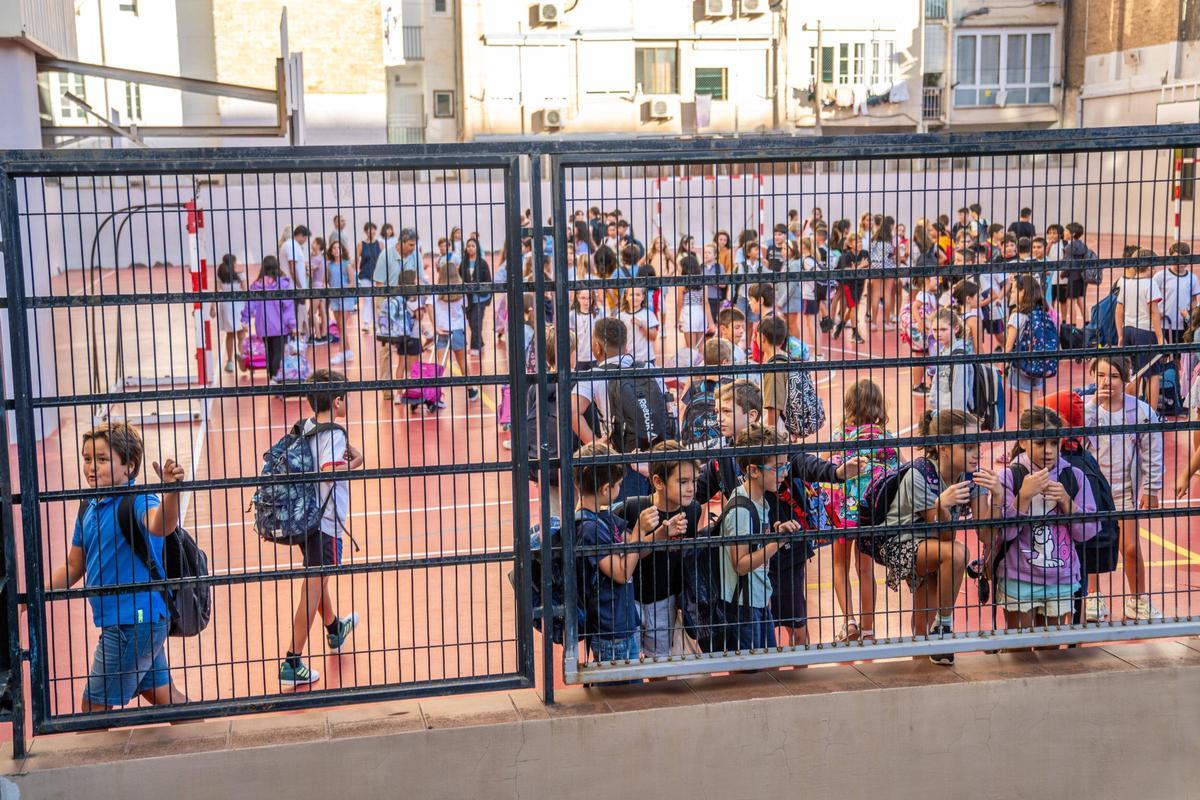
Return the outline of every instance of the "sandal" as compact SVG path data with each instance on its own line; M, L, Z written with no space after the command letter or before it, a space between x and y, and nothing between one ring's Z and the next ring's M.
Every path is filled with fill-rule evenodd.
M843 642L859 641L862 637L862 632L857 623L852 619L848 619L843 625L838 635L836 641Z

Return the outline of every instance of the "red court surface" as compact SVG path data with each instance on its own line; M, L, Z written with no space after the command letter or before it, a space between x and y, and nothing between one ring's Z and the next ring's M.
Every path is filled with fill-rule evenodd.
M410 685L424 681L515 673L519 670L515 595L508 579L510 561L454 566L426 564L425 560L456 556L497 556L513 550L513 479L497 418L500 384L507 383L507 344L497 347L489 314L483 358L471 359L470 370L498 376L479 401L469 402L462 387L450 391L445 411L429 416L411 415L372 393L353 393L347 423L351 443L364 451L367 469L502 463L494 472L352 481L350 530L361 550L346 543L346 562L371 569L337 578L338 612L358 611L363 620L342 654L327 653L319 624L312 628L308 662L324 676L314 689ZM197 639L169 639L169 659L175 684L194 702L278 695L277 668L289 637L300 581L271 579L273 570L300 566L298 551L263 543L255 534L248 509L252 488L195 492L190 498L184 523L207 552L214 575L247 576L247 582L215 586L213 624ZM99 344L103 391L113 380L112 344L118 324L124 332L127 371L148 375L194 371L191 308L177 305L127 307L121 319L109 308L93 328L82 308L52 312L59 395L88 393L92 342ZM300 399L257 397L213 401L206 423L144 425L148 462L175 456L195 479L248 478L259 472L262 453L308 410ZM813 441L826 441L840 420L843 386L869 376L884 389L892 416L891 431L911 435L925 405L913 392L908 368L864 371L853 368L854 360L909 355L896 332L879 330L860 348L844 340L824 347L832 361L852 362L847 370L814 368L829 421ZM1200 567L1200 532L1188 516L1146 521L1141 525L1153 599L1168 618L1194 615L1192 578ZM52 716L76 713L97 635L83 599L51 603L45 620ZM78 437L91 423L91 406L65 408L57 430L37 445L38 490L42 492L80 488ZM826 548L809 564L810 642L832 642L843 621L832 595L830 550ZM44 573L65 561L77 503L43 502L40 513ZM878 566L877 636L906 635L912 596L887 591ZM374 342L353 323L343 334L358 357L344 368L351 381L377 377ZM182 289L188 273L178 268L130 273L119 291ZM1174 474L1191 450L1186 433L1165 433L1165 505L1173 507ZM977 606L970 580L958 600L956 631L990 629L990 610ZM674 295L665 291L661 364L676 347ZM1082 365L1064 365L1048 392L1088 383ZM217 371L217 386L265 385L261 369L248 376ZM323 366L343 345L323 345L310 349L314 369ZM81 291L78 274L55 278L54 294ZM984 449L983 465L997 467L998 447ZM531 486L529 512L538 519L537 486ZM960 534L975 553L975 535ZM1119 621L1121 602L1112 604Z

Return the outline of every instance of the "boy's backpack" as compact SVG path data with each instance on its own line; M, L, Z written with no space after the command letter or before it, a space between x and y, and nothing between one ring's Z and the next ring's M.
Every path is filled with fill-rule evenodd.
M1088 266L1083 269L1083 276L1085 283L1092 285L1099 285L1103 282L1104 276L1104 272L1102 268L1095 266ZM1089 262L1093 262L1099 258L1098 254L1093 250L1085 245L1081 249L1085 252L1077 258L1084 258Z
M548 457L553 460L561 458L559 416L559 410L557 400L557 383L551 382L547 386L546 407L546 429L539 432L538 417L537 386L529 387L526 406L526 416L528 436L528 455L532 474L536 474L541 453L541 441L546 440L548 446ZM594 405L589 404L582 416L594 432L598 427L598 420ZM572 429L570 433L571 441L569 452L574 452L582 445L579 439Z
M1076 545L1085 574L1099 574L1113 572L1117 567L1120 551L1120 526L1115 518L1109 517L1100 521L1100 529L1094 537ZM1094 456L1077 440L1067 440L1060 449L1060 456L1072 466L1081 471L1088 480L1096 505L1097 512L1114 512L1116 507L1110 485Z
M1180 383L1180 379L1178 365L1174 362L1170 362L1165 368L1161 377L1161 386L1157 411L1162 416L1178 416L1186 413L1187 409L1184 404Z
M417 337L417 328L415 319L408 307L407 298L402 296L389 296L379 307L376 319L375 337L377 341L384 343L394 343L405 337Z
M1028 320L1019 333L1013 353L1038 353L1053 352L1059 350L1058 330L1053 318L1044 308L1037 307L1031 310L1028 315ZM1044 378L1056 375L1058 370L1058 360L1054 358L1014 358L1012 362L1014 366L1027 376L1035 378Z
M920 457L873 479L864 492L859 508L859 528L876 528L884 525L891 507L896 500L900 486L906 474L914 468L930 486L940 490L940 479L935 465L928 458ZM863 531L857 541L859 551L878 561L878 548L901 530L886 531Z
M1005 421L1005 412L1003 378L1001 372L989 364L975 362L968 365L973 374L973 390L968 411L978 418L981 429L990 431L1003 429ZM967 349L959 347L952 350L951 355L967 354Z
M817 548L831 544L835 540L831 530L841 527L841 522L837 509L828 492L818 485L789 476L781 484L777 493L780 508L786 510L805 532L822 531L831 531L831 536L807 538L801 541L794 541L792 545L793 550L800 548L804 560L816 555Z
M683 579L682 612L684 629L698 644L702 652L709 653L735 649L726 645L737 641L736 627L738 620L727 612L728 608L722 597L722 559L730 558L725 548L729 546L721 541L721 528L727 515L738 508L749 510L751 522L750 535L757 536L762 533L760 513L750 499L741 495L735 495L725 504L720 515L711 525L708 536L702 537L683 545L682 561ZM749 575L739 577L731 605L735 606L749 604Z
M722 383L718 380L703 379L695 384L688 394L689 398L682 417L680 435L680 442L686 446L696 446L719 439L721 435L716 398L716 393Z
M1111 292L1093 306L1089 321L1084 328L1084 347L1109 347L1118 345L1118 335L1115 316L1115 311L1119 296L1119 286L1114 285Z
M610 428L610 443L618 453L629 453L648 449L657 442L674 438L675 434L671 416L664 393L655 378L647 375L608 380L608 421ZM609 365L598 368L602 370L619 369L619 365ZM634 361L632 368L641 368L646 365Z
M792 369L787 372L788 382L787 397L782 415L785 428L790 435L797 437L809 436L817 432L825 424L825 416L823 404L817 394L815 385L806 369ZM766 363L793 363L787 356L777 354Z
M531 599L534 612L534 627L541 632L544 619L551 619L552 640L556 644L563 644L565 633L565 575L563 561L563 545L561 535L561 519L551 515L550 522L551 573L550 582L551 593L550 608L546 606L543 591L543 575L542 536L540 524L532 525L529 532L531 564L530 575ZM578 559L576 565L576 629L578 639L583 640L586 626L586 572L583 568L583 559ZM578 514L575 518L577 528L584 517Z
M163 544L162 571L151 554L147 537L142 535L136 517L134 495L125 495L118 504L116 513L119 531L137 558L146 566L152 580L182 580L207 577L209 573L207 556L192 537L181 525L165 537ZM176 637L195 637L208 626L211 616L211 587L202 583L184 583L162 592L171 616L169 635ZM82 520L88 501L80 501L78 519Z
M281 438L264 454L261 475L267 477L311 475L313 479L303 482L273 483L258 487L251 501L255 516L255 529L263 540L279 545L298 545L318 530L326 507L334 495L332 490L321 502L318 486L322 479L311 446L311 438L325 432L339 430L345 435L345 429L335 423L318 423L309 433L304 432L305 419L294 425L290 432Z

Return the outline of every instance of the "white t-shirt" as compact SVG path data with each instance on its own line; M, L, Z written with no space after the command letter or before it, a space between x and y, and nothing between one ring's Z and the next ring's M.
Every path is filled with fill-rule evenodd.
M601 421L603 435L607 436L609 431L608 424L608 380L592 380L582 379L577 382L573 389L573 393L594 406ZM602 361L591 372L600 376L606 376L604 367L611 367L612 380L618 380L619 371L615 367L627 368L632 367L634 359L630 354L624 354Z
M602 307L596 309L598 313L591 315L572 310L569 313L568 318L570 327L576 335L576 358L578 363L591 363L594 359L592 348L593 330L596 321L602 318Z
M337 537L349 524L349 480L323 480L318 482L318 495L320 503L325 506L320 525L321 532L327 535ZM344 470L347 465L348 438L342 430L328 430L310 437L309 441L318 469L323 471L331 467L336 470ZM310 418L305 421L304 432L310 432L316 428L316 422ZM334 497L325 503L331 491Z
M1119 323L1126 327L1132 327L1146 331L1152 331L1150 303L1163 301L1163 293L1152 277L1127 278L1123 277L1116 282L1120 290L1119 300L1122 304L1124 313L1123 318Z
M294 238L286 241L280 250L279 257L280 265L287 275L289 262L296 262L295 268L296 288L303 289L308 289L310 285L307 266L308 256L308 245L298 243Z
M439 332L447 331L451 332L458 331L465 331L465 296L461 296L455 300L448 300L445 295L438 295L433 299L434 320L435 330Z
M626 326L629 332L629 342L628 347L635 360L647 364L653 363L655 359L653 344L648 335L648 331L657 329L660 323L657 317L649 307L632 313L620 312L617 316Z
M1186 316L1194 300L1200 296L1200 279L1189 269L1182 277L1165 268L1153 276L1152 281L1163 298L1162 304L1163 326L1164 330L1183 330L1186 326Z

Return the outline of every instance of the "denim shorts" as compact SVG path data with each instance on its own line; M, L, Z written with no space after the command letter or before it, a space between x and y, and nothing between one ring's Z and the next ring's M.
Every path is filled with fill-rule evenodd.
M641 635L639 631L624 637L614 639L593 637L587 641L594 661L601 663L637 660L640 654L640 647Z
M1020 369L1014 366L1008 373L1007 379L1012 390L1029 394L1042 390L1045 384L1045 379L1041 377L1034 377L1027 375Z
M447 335L439 334L436 336L435 345L436 349L443 349L448 345L453 352L458 352L466 349L466 334L464 330L454 330Z
M94 705L124 707L137 694L169 684L170 676L165 650L165 643L170 627L169 617L152 623L146 622L137 624L102 627L84 694L85 698Z

